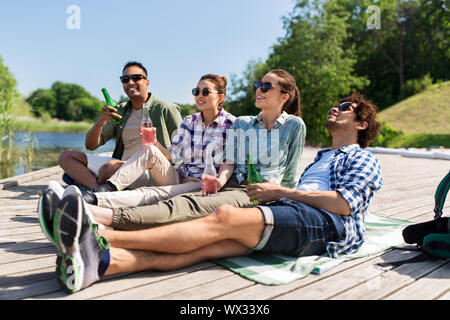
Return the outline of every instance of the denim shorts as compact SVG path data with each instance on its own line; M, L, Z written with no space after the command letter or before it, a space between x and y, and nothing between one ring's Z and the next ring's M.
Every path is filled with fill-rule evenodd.
M257 206L262 212L264 216L266 225L260 241L257 246L251 249L246 253L250 254L254 250L263 252L276 253L299 257L301 256L318 255L325 253L325 243L332 241L337 241L341 236L337 230L341 231L340 225L337 229L333 220L329 215L322 211L299 202L294 201L287 199L281 199L283 200L271 203L266 206Z

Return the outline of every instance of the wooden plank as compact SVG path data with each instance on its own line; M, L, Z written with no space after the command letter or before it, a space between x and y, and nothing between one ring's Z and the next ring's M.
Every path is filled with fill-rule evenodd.
M346 291L333 297L335 299L339 299L352 300L356 299L373 300L383 299L387 296L407 285L412 283L417 280L443 265L443 261L428 260L430 261L426 261L406 264L384 273L370 277L365 281Z
M107 277L103 280L90 287L71 295L68 295L61 291L50 294L37 296L34 298L41 299L52 299L75 300L81 300L99 298L122 291L142 286L165 281L165 280L178 277L214 266L214 264L210 262L203 262L182 269L168 272L148 271L131 274L124 274ZM149 291L153 290L152 286Z
M2 264L0 270L0 276L12 275L16 273L39 269L47 267L55 266L56 260L56 255L52 255L50 256L46 256L33 259L24 261L20 261Z
M30 200L36 200L36 204L40 196L37 194L30 194L22 197L24 198L22 199L11 199L11 196L5 198L1 197L0 198L0 204L2 207L2 208L6 206L11 206L26 205L30 205Z
M32 181L37 180L60 173L62 174L63 170L59 167L53 167L40 170L24 174L14 177L4 179L0 180L0 190L10 189L24 183Z
M16 229L30 226L34 225L35 227L39 222L37 217L14 217L11 219L7 219L6 222L2 222L0 218L0 230L11 229Z
M6 299L10 300L23 299L39 295L44 293L48 293L58 291L60 291L60 287L58 283L56 278L52 278L54 279L30 283L23 287L10 287L5 290L0 292L0 299Z
M161 296L155 299L162 300L207 300L214 299L222 295L249 287L254 285L254 282L241 277L241 276L233 274L233 275L206 283L190 288L173 293Z
M2 264L14 262L30 260L33 259L47 256L51 256L55 257L56 253L56 247L52 246L45 246L47 247L42 247L34 249L28 250L24 250L19 253L16 252L12 253L13 252L2 254L0 256L0 265Z
M442 295L439 298L438 296L438 300L450 300L450 290L446 290L448 291L446 292Z
M37 224L38 222L38 217L36 212L37 211L26 214L18 214L6 216L0 216L0 220L1 226L3 229L8 228L8 227L10 223L19 222L23 223L23 225L26 225L30 223L34 223Z
M232 272L219 266L213 266L213 267L197 272L190 273L182 276L168 279L164 281L138 287L101 297L101 299L118 299L122 300L137 299L153 299L169 294L189 288L195 287L199 285L229 276Z
M0 277L0 288L1 288L0 292L2 292L7 288L13 287L15 286L22 287L25 292L26 290L25 286L29 284L55 278L55 266L47 267L39 269L32 270L28 270L23 272L19 272L11 275L5 276Z
M1 238L5 236L12 236L16 235L18 236L26 234L35 233L42 233L42 231L39 225L33 224L35 225L27 225L19 227L12 228L0 229L0 238Z
M60 289L55 276L55 266L22 272L11 275L0 277L0 300L13 300L22 299L36 295L50 292L59 291Z
M375 265L377 263L384 262L383 258L379 257L375 259L359 265L354 268L349 269L337 274L333 277L320 280L308 285L275 298L277 299L288 300L297 299L302 300L329 299L340 293L342 293L357 285L364 283L368 280L378 276L385 272L386 269L390 269L392 267L387 267L383 268ZM415 256L417 253L406 252L405 256ZM393 252L394 257L398 255Z
M5 244L0 244L0 256L6 254L13 253L17 253L19 254L24 251L30 250L34 250L46 247L53 247L53 246L46 238L45 241L36 241L22 242L18 243L14 242Z
M37 209L37 202L35 203L29 203L25 205L8 206L4 206L0 208L0 215L8 215L17 214L17 212L22 212L24 211L29 212L36 211Z
M402 212L409 209L415 208L419 206L426 205L432 206L434 204L434 200L429 194L407 198L399 198L395 200L387 199L382 197L381 190L380 193L375 195L374 201L371 205L370 210L371 212L376 213L381 211L386 212L385 215L387 216L398 212Z
M416 281L394 293L384 298L390 300L412 300L434 299L444 294L448 290L450 289L450 262L447 262L436 270L428 274Z
M46 239L45 235L41 232L38 232L34 233L16 235L5 235L0 237L0 246L4 244L15 243L22 243L30 241L42 240Z

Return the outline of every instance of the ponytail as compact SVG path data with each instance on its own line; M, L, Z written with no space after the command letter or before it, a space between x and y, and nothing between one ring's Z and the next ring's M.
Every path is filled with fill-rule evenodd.
M273 73L281 79L278 83L281 88L281 92L289 94L289 98L286 102L283 107L283 111L287 112L289 114L300 117L302 116L301 107L300 92L296 84L295 78L287 71L282 69L275 69L268 72Z
M294 91L295 92L293 97L291 99L291 95L287 92L290 96L288 100L283 107L283 111L287 112L289 114L300 117L302 116L300 94L299 90L296 85Z

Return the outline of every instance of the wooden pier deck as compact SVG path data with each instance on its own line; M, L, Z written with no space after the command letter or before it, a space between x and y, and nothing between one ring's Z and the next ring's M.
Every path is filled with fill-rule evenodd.
M204 262L173 272L158 272L152 271L124 274L108 278L76 294L68 295L61 291L55 276L56 249L47 241L38 224L36 209L39 197L38 192L45 189L49 180L61 181L62 170L58 166L0 181L0 300L37 299L126 299L233 300L304 300L350 299L356 300L421 299L427 300L450 299L450 260L432 260L407 264L397 267L379 267L377 263L396 260L417 255L417 252L390 250L375 255L346 262L321 275L311 275L286 285L266 286L254 283L212 262ZM383 189L375 196L370 211L378 215L417 222L433 219L434 193L438 184L450 168L450 161L444 160L402 157L398 155L378 154L383 172ZM312 161L317 149L306 148L301 163L303 168ZM449 214L450 199L443 212Z

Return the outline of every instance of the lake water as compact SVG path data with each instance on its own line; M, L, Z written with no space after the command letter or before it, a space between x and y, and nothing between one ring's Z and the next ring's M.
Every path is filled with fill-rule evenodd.
M60 154L65 150L71 149L91 153L100 153L113 151L115 144L114 140L109 141L104 145L93 151L87 151L84 146L85 140L85 134L59 133L37 132L33 137L27 132L15 132L13 139L13 146L11 154L11 160L9 164L5 162L9 142L7 138L3 143L2 163L0 169L0 179L17 175L57 165Z

